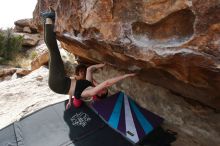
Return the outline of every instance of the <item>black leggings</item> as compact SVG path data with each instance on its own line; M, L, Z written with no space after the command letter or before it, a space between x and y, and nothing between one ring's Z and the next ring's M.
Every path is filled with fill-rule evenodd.
M50 59L49 64L49 78L48 82L50 89L57 93L62 94L68 94L71 84L71 80L68 76L67 78L64 70L64 66L59 50L57 43L56 36L55 32L53 31L54 25L52 24L45 24L44 31L44 39L47 46L49 50Z

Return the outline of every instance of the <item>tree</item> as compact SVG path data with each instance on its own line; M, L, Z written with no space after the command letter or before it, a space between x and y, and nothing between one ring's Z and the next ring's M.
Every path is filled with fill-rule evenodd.
M12 58L14 55L15 54L21 49L23 38L22 36L17 36L13 34L13 30L10 28L6 29L8 30L0 30L0 56L7 60L12 59Z

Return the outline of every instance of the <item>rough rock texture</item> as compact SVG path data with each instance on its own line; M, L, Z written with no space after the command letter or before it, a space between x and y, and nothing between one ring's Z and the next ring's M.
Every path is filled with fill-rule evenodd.
M11 75L16 72L17 69L16 68L12 68L4 69L0 68L0 77Z
M10 80L11 76L18 70L14 67L7 67L3 65L0 65L0 82L6 80Z
M49 61L49 54L48 49L45 43L42 43L42 44L36 47L35 51L36 55L31 62L31 69L32 71L37 69L44 65L47 65ZM73 69L76 64L74 65L72 64L76 63L75 60L75 56L69 53L63 49L61 47L59 42L58 41L58 46L60 50L60 54L62 59L64 63L66 72L72 75L74 71L73 70L75 69Z
M22 43L23 46L30 47L36 46L40 39L40 38L39 34L27 34L21 33L19 34L23 35L24 41Z
M20 69L22 68L16 70L16 74L19 76L24 76L29 74L29 72L30 74L32 70L26 69Z
M31 33L32 32L30 28L26 26L26 27L23 28L23 32L27 33Z
M11 67L0 66L0 81L9 80L10 80L13 75L14 74L15 74L20 77L27 75L32 71L28 69L26 69Z
M38 46L38 48L43 48L43 50L38 51L37 56L32 60L31 65L31 70L35 70L39 68L43 65L48 63L49 59L49 54L45 44L40 44L42 45Z
M176 142L171 145L174 146L217 146L220 142L220 127L219 122L220 118L220 114L216 113L212 110L194 102L189 103L180 97L172 94L169 90L141 81L138 77L133 77L122 81L111 87L109 91L112 93L117 92L117 90L122 90L132 97L143 107L156 113L165 118L164 129L168 128L174 131L178 132L178 137ZM30 74L22 78L15 79L8 81L4 81L0 83L0 129L14 121L43 107L50 104L67 99L68 99L68 96L61 95L53 93L48 87L48 69L44 67L41 67ZM100 82L109 77L124 73L109 66L106 67L98 71L93 75L95 79Z
M14 30L17 32L22 32L33 33L37 33L37 29L38 30L36 25L34 24L33 19L22 19L18 20L14 22L15 26Z
M55 32L57 32L58 38L62 43L63 48L79 56L92 62L105 62L119 68L126 70L139 72L140 79L166 88L182 96L198 101L215 109L220 110L220 38L220 0L141 0L137 1L133 0L92 0L88 1L84 0L39 0L34 12L34 20L40 31L43 27L40 23L40 12L47 11L47 6L52 5L56 12Z
M215 111L202 105L197 102L189 100L186 100L177 95L174 94L168 90L148 83L144 82L137 77L133 77L122 81L110 88L110 93L114 93L121 90L132 97L143 107L158 114L164 118L165 122L162 127L167 128L177 132L178 136L177 141L172 144L172 146L204 146L219 145L220 139L220 125L218 121L220 120L220 113L215 113ZM94 74L94 78L99 82L101 82L110 77L117 76L119 74L123 74L124 72L116 70L117 69L107 66L103 70L99 70Z
M18 20L14 22L15 26L14 28L14 32L17 32L14 34L22 36L24 39L22 45L26 47L29 47L36 46L40 39L40 34L36 32L38 32L37 26L34 24L33 19L20 19L22 20Z
M7 81L0 82L0 122L0 129L4 127L18 119L22 117L46 106L66 99L68 98L68 96L62 95L57 94L50 90L48 86L48 69L44 67L41 67L41 68L22 78L15 79Z

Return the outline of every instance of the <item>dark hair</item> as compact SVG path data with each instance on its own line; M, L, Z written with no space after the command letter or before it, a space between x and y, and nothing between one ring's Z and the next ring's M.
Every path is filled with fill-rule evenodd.
M85 64L78 64L75 69L75 75L79 75L79 72L84 71L82 72L86 72L86 70L87 68Z

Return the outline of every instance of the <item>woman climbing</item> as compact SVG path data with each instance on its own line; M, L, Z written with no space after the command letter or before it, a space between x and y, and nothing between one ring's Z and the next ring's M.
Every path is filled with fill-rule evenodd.
M54 27L55 13L51 8L50 12L46 12L41 14L45 21L44 22L44 36L45 42L49 50L50 59L49 66L49 78L48 82L50 89L59 94L66 94L70 95L70 99L66 106L68 109L71 105L71 97L74 96L73 105L76 107L80 107L82 103L82 100L92 97L97 96L101 97L102 96L106 96L107 94L107 87L108 87L114 84L119 81L131 76L133 76L136 74L127 74L112 78L105 81L95 86L93 86L92 81L92 73L94 69L102 68L105 64L101 64L93 65L87 68L86 73L86 77L85 79L85 74L84 72L84 77L76 79L77 78L71 78L66 76L64 69L64 65L60 54L56 39L56 35L54 31L53 32Z

